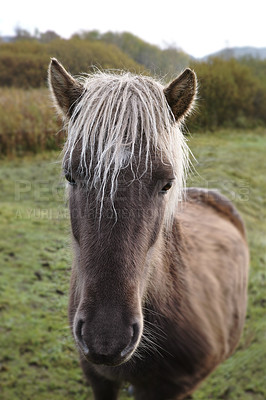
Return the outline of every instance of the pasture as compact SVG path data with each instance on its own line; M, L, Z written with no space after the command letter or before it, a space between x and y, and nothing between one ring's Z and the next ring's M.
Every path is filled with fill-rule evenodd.
M68 214L64 196L64 181L60 174L59 151L1 161L0 251L0 395L2 400L28 399L45 400L49 397L56 400L75 399L81 400L92 399L91 393L84 384L77 358L77 353L68 327L67 314L67 302L71 259ZM188 137L190 146L197 160L194 164L196 171L190 173L188 186L216 187L236 204L246 223L251 254L248 309L245 329L237 352L216 370L193 395L193 399L262 400L266 398L266 389L264 383L266 364L266 351L263 343L265 332L265 265L266 261L265 216L266 194L265 170L266 132L262 129L255 131L225 131L197 134ZM121 394L121 399L128 399L125 389Z

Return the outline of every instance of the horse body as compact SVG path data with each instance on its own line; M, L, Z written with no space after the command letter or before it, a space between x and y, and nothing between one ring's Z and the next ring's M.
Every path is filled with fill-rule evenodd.
M244 324L247 293L248 250L243 222L231 202L214 192L201 189L188 189L182 201L180 196L186 164L185 145L181 136L176 143L174 135L181 132L171 131L174 125L188 113L193 103L196 83L194 72L187 70L163 91L159 86L150 93L151 81L145 81L143 92L137 79L129 82L122 76L115 85L113 77L100 93L97 84L92 90L71 77L57 61L53 60L50 67L50 85L58 107L70 121L69 135L63 162L66 176L70 183L69 200L73 240L74 259L72 271L69 308L70 323L81 354L81 365L97 400L116 400L122 381L129 381L134 386L134 395L137 400L172 400L183 399L195 390L197 386L215 367L232 353L238 342ZM161 103L155 111L144 104L153 120L143 120L142 103L159 96ZM171 145L179 146L178 153L167 147L167 136L162 129L167 131ZM113 122L107 126L104 110L109 107L111 111L109 115ZM158 111L170 113L169 119L159 120ZM113 95L120 107L109 106ZM84 99L91 104L84 114ZM119 97L119 90L124 84L123 94ZM109 93L103 102L102 97L108 89ZM151 142L146 129L153 133ZM163 109L165 95L168 106ZM93 120L89 115L95 111ZM119 114L123 117L119 123Z
M90 366L84 359L82 365L89 377L92 370L111 382L130 381L135 387L136 399L158 400L165 399L182 399L194 391L198 384L224 360L232 354L239 340L245 319L248 254L245 238L237 226L241 219L237 216L235 226L230 222L225 213L220 215L206 200L199 199L201 194L215 196L217 206L232 207L231 203L211 192L188 190L187 201L183 203L182 209L177 213L174 226L170 236L160 238L151 260L153 264L153 279L155 284L151 282L151 291L148 295L149 300L143 306L147 330L151 329L151 338L153 349L146 347L144 338L142 357L137 357L118 367Z

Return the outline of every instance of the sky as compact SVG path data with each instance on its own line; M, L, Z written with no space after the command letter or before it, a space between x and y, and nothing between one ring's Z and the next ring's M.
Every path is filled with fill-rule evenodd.
M52 30L67 39L74 33L84 30L92 30L96 29L103 33L109 31L119 32L128 31L148 42L163 47L174 45L195 57L199 58L217 51L226 47L243 46L266 47L266 0L188 0L145 0L81 0L69 2L65 0L47 0L43 1L29 0L3 0L1 7L0 20L0 36L13 35L16 27L24 28L33 34L36 28L41 32Z

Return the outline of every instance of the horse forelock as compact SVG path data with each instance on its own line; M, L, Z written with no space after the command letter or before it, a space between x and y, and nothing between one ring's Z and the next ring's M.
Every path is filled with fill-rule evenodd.
M139 76L128 73L115 74L107 73L96 73L83 77L84 92L76 106L68 125L68 135L64 150L63 164L65 169L71 170L73 163L73 156L75 149L79 148L78 170L86 181L89 187L98 187L98 202L102 203L106 195L106 187L107 181L111 181L111 189L109 195L113 201L117 186L117 179L122 168L130 167L137 178L139 164L144 163L144 174L152 165L152 160L155 156L160 158L162 163L167 163L171 165L175 180L174 185L169 194L169 201L165 218L166 224L170 222L177 204L182 198L188 164L188 147L179 125L175 122L165 97L162 84L149 77Z

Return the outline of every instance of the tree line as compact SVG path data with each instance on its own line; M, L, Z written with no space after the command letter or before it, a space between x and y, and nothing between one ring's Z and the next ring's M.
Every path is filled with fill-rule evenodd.
M92 31L76 33L68 40L60 38L55 32L49 31L42 33L36 31L33 36L24 30L18 29L14 39L11 43L0 42L0 87L37 88L46 86L47 68L50 57L57 57L72 74L76 75L96 68L103 69L123 69L138 73L154 75L161 77L167 82L177 76L185 67L189 66L194 69L198 76L199 84L198 113L191 118L190 125L195 129L214 129L227 126L243 128L266 124L266 61L249 58L244 58L239 60L215 58L203 62L195 60L181 50L172 46L164 49L148 43L128 32L118 33L108 32L103 34L98 31Z

